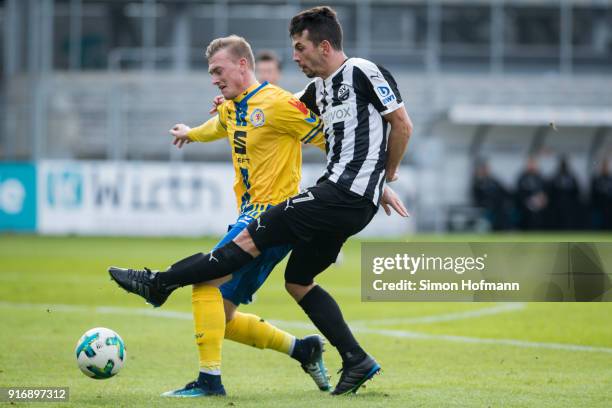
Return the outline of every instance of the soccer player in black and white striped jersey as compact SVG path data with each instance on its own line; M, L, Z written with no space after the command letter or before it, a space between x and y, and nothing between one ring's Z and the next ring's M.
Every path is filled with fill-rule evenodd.
M389 205L407 215L403 206L397 208L397 197L384 187L384 183L398 179L398 169L412 131L412 124L404 107L395 82L387 71L364 59L347 58L342 49L342 30L334 11L328 7L318 7L298 13L291 21L290 30L294 51L294 59L307 76L316 78L303 92L300 99L323 118L327 148L327 170L316 185L265 212L229 243L208 254L198 253L176 263L163 273L127 269L112 276L122 287L149 300L156 297L160 306L176 287L211 281L232 274L268 248L290 243L293 247L285 272L286 288L321 332L339 352L343 360L342 375L332 394L339 395L354 392L381 369L380 365L361 348L344 319L338 305L331 295L314 282L314 278L334 262L345 240L362 230L372 219L381 203L387 211ZM294 107L308 111L307 107L298 102Z
M347 57L342 48L342 29L335 12L330 7L316 7L293 16L289 29L293 47L293 58L307 77L315 78L302 92L300 99L323 119L326 139L327 170L311 193L323 203L318 208L326 217L302 210L300 215L314 217L313 225L325 226L334 217L340 218L347 207L363 209L353 222L341 221L354 227L365 220L363 227L372 219L364 203L368 201L378 206L385 182L398 179L398 169L412 131L412 123L405 109L395 80L387 70L365 59ZM343 373L333 393L339 395L354 392L381 368L357 343L333 298L311 279L319 272L316 268L309 272L307 263L302 269L305 276L293 281L286 276L288 290L319 329L338 350L343 360ZM316 250L310 248L310 256L318 256Z

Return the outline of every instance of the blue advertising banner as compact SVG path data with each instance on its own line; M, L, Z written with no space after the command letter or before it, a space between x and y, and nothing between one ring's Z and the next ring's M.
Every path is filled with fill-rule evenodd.
M36 173L36 169L34 165L29 163L0 163L0 231L36 231L37 220Z

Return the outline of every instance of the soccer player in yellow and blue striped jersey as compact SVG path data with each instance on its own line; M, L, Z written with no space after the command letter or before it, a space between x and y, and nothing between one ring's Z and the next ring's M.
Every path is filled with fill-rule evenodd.
M212 81L221 91L226 101L217 108L218 115L194 129L182 124L176 125L171 131L176 146L192 142L208 142L225 138L229 140L235 174L234 187L239 217L215 248L222 246L234 238L252 221L267 209L286 200L297 193L301 176L301 144L313 144L325 151L325 143L322 121L293 95L274 85L257 82L253 72L253 56L248 43L240 37L232 36L215 40L208 46L207 53ZM239 304L250 303L253 294L263 283L276 264L284 258L291 248L287 245L269 249L260 257L234 273L229 280L193 285L192 300L196 337L200 359L200 373L197 380L178 390L167 392L164 396L189 397L226 394L221 383L221 347L223 337L253 346L277 350L288 354L300 362L304 370L313 378L320 389L327 390L329 386L326 370L322 362L322 338L316 335L298 339L254 315L241 313L236 310Z
M324 150L323 124L321 120L290 93L276 86L266 83L260 84L256 82L232 100L226 101L218 107L218 115L198 127L188 130L189 141L208 142L227 137L230 143L235 174L234 188L240 213L252 212L257 216L265 206L278 204L297 193L301 174L301 144L315 144Z

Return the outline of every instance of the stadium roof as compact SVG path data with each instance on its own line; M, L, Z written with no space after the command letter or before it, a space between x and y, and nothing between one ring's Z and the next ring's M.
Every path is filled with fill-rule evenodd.
M587 127L612 126L612 107L556 106L503 105L457 104L449 109L448 116L450 121L457 124L482 125L548 126L555 125Z

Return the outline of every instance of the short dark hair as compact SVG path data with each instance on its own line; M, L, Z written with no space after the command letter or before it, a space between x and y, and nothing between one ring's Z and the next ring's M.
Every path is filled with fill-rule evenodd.
M318 46L322 41L327 40L335 50L342 50L342 29L337 17L336 12L331 8L327 6L321 6L305 10L294 16L290 22L289 31L291 37L297 34L301 34L304 30L308 30L309 35L308 39Z
M282 62L278 55L273 51L271 50L261 50L256 54L255 58L255 62L268 61L275 62L277 66L277 67L280 71L282 68Z

